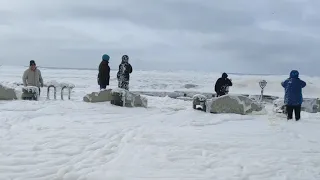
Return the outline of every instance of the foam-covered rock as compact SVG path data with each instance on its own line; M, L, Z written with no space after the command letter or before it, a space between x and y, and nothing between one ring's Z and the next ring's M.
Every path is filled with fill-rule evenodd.
M319 112L319 99L315 98L305 98L303 101L301 109L303 111L311 113L315 113Z
M17 99L17 96L14 89L4 86L0 84L0 100L12 100Z
M131 92L127 90L119 88L118 88L111 90L112 101L111 99L111 104L124 107L143 107L147 108L148 103L147 98L141 96L141 95L134 93Z
M197 94L193 96L193 109L202 110L202 111L206 111L207 107L206 108L206 103L207 97L205 95L199 94Z
M23 92L21 96L21 99L26 100L38 100L39 96L39 88L35 86L25 86L27 87L22 87L22 92Z
M257 102L252 100L248 97L239 95L225 95L218 97L214 98L213 97L211 101L207 101L207 106L209 106L207 110L211 113L232 113L239 114L243 115L251 113L255 111L261 111L263 108L263 106Z
M273 103L273 111L277 113L282 113L286 114L286 110L284 102L284 100L279 98L279 99L274 100Z
M88 102L94 103L97 102L105 102L110 101L112 100L112 96L111 93L112 89L105 89L107 90L103 90L99 92L93 92L90 94L88 94L83 97L83 101Z
M301 111L303 111L311 113L316 113L320 111L320 102L318 98L304 98L301 107ZM281 99L274 100L273 105L274 107L274 111L280 113L286 113L286 109L285 107L284 100L283 98L279 98Z

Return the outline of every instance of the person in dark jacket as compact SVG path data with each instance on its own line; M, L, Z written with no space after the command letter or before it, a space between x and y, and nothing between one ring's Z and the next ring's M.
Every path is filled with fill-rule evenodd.
M124 89L129 90L129 85L130 75L132 72L132 67L130 63L129 64L129 59L128 55L123 55L122 57L122 61L120 65L119 66L119 70L117 74L118 83L118 87Z
M228 90L230 85L231 87L232 85L232 83L230 79L229 79L227 74L225 73L223 73L221 78L219 78L216 82L215 87L216 97L222 96L228 94L229 90Z
M110 57L106 54L105 54L102 56L102 60L99 66L98 81L99 86L100 84L100 90L105 89L107 89L105 88L109 85L110 77L110 68L108 62L109 64L109 61Z
M284 103L286 107L287 115L287 119L290 120L291 120L293 116L293 112L294 110L296 122L297 121L300 120L301 107L302 101L303 103L302 88L304 88L306 86L306 82L304 81L299 78L299 72L296 70L292 70L290 73L290 77L283 82L281 84L284 89L285 89L284 102Z

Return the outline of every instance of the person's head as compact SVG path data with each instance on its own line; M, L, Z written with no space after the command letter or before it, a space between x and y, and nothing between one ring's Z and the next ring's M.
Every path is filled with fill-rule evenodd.
M299 72L296 70L292 70L290 73L290 78L299 78Z
M123 55L122 58L122 63L128 63L129 62L129 58L128 55Z
M36 68L36 64L34 60L31 60L30 63L30 65L29 65L31 69L31 70L35 70Z
M222 78L225 78L223 79L228 78L228 74L224 72L223 74L222 72Z
M109 58L110 59L109 55L105 54L102 56L102 61L109 62Z

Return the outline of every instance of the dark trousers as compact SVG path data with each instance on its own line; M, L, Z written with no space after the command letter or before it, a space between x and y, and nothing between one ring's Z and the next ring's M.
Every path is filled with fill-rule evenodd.
M118 81L118 88L121 88L129 91L129 81Z
M105 89L106 89L107 85L105 84L100 84L100 90Z
M293 118L293 112L295 113L295 117L296 121L300 120L301 106L301 105L292 106L290 105L286 105L287 117L288 121L289 120Z

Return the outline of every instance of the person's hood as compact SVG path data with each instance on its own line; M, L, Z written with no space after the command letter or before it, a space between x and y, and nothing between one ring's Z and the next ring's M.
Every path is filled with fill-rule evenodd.
M225 78L223 79L227 78L228 78L228 77L227 73L223 73L222 76L222 78Z
M130 62L126 59L122 59L121 63L123 64L124 63L128 63Z
M292 70L290 73L290 78L299 78L299 72L296 70Z

